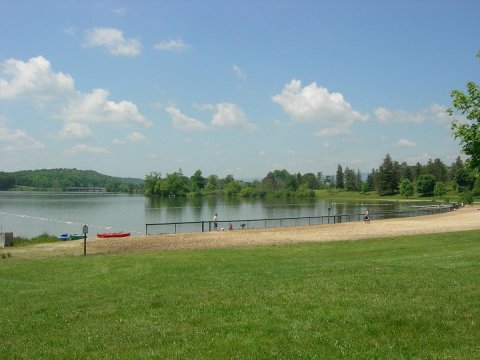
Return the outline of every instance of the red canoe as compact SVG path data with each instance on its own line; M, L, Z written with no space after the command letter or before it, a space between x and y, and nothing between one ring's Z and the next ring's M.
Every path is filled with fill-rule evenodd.
M97 233L97 237L100 238L107 238L122 237L126 237L130 236L130 232L126 233L127 232L122 232L120 233Z

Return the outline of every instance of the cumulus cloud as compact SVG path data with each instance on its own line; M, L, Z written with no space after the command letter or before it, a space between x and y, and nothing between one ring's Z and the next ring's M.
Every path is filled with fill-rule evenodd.
M7 152L19 151L32 150L38 150L44 148L45 146L44 144L36 140L24 131L19 129L10 129L7 125L7 121L4 117L0 116L0 150Z
M206 104L196 105L197 108L203 111L213 111L214 113L211 122L207 124L183 114L179 109L173 106L169 106L165 109L171 116L173 123L173 127L182 130L210 130L229 127L241 128L242 130L253 131L257 128L255 125L249 122L245 114L241 108L234 104L223 102L225 103L213 104Z
M373 111L378 121L382 123L408 123L419 124L427 122L432 122L441 125L449 125L450 121L449 116L446 111L447 107L435 103L429 107L416 112L409 112L401 110L390 110L381 106Z
M1 65L0 80L0 99L12 99L23 96L32 96L38 99L47 100L57 95L74 91L74 80L70 75L59 72L53 72L49 61L41 56L31 58L26 62L14 59L8 59Z
M117 56L136 56L140 55L142 46L140 41L137 39L125 39L122 31L114 28L95 28L87 31L85 39L86 41L85 45L88 47L99 47L103 48L112 55Z
M67 123L69 122L65 123L63 127L58 134L60 138L69 139L73 138L80 139L87 138L92 136L92 132L88 126L88 125L82 123L74 122Z
M190 117L184 114L177 108L173 106L167 106L165 109L167 113L169 113L172 119L172 123L174 128L181 130L205 130L208 128L205 124L198 120Z
M68 122L91 123L112 123L116 124L125 123L132 123L144 126L151 126L151 121L145 118L139 111L136 105L129 101L114 102L107 100L109 94L107 90L103 89L95 89L90 93L84 94L78 93L73 97L68 105L62 112L59 117Z
M323 128L316 134L323 135L335 135L348 132L346 129L355 121L366 121L368 116L353 109L351 105L344 98L342 94L337 92L331 93L325 88L320 87L314 82L309 85L302 87L301 81L293 79L290 83L284 85L282 92L272 97L273 102L277 103L294 121L302 123L308 123L320 125Z
M216 112L213 117L211 124L217 127L235 127L242 128L248 131L254 131L256 128L256 126L248 121L246 116L241 108L236 105L232 103L228 103L224 102L216 105Z
M178 38L176 39L171 39L163 41L160 42L154 45L154 49L160 51L174 51L178 52L183 51L189 48L190 46L189 44L185 43L182 39Z
M397 143L397 146L402 147L407 147L412 148L416 147L416 143L412 141L404 139L400 139Z

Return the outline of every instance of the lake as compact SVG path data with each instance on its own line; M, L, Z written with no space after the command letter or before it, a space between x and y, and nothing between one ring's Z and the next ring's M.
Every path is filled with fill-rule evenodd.
M0 232L13 232L15 236L33 237L45 232L57 236L63 233L81 233L83 224L89 225L89 236L95 236L97 232L129 231L133 234L145 234L145 223L203 221L212 220L214 214L218 213L219 220L254 219L291 217L328 216L328 208L331 208L331 214L361 214L368 207L371 213L389 211L403 210L413 205L406 203L376 201L372 202L338 202L334 200L302 199L251 199L216 197L166 199L145 197L141 195L117 194L104 193L98 194L75 193L25 192L0 192Z

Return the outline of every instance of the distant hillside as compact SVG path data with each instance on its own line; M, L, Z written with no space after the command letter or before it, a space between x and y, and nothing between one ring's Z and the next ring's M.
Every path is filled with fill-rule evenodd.
M109 192L143 192L143 180L135 178L123 178L104 175L92 170L62 169L43 169L39 170L29 170L14 172L0 172L0 190L20 189L24 189L44 191L67 191L71 188L90 188L94 187L101 188L105 188Z

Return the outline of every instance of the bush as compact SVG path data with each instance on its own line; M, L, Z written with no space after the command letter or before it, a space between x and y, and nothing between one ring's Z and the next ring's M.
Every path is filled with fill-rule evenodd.
M462 194L460 198L460 202L470 205L473 204L474 198L473 194L471 191L467 190L465 190Z

